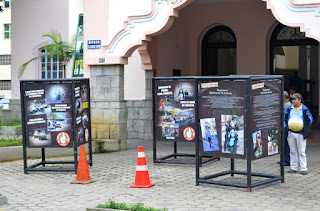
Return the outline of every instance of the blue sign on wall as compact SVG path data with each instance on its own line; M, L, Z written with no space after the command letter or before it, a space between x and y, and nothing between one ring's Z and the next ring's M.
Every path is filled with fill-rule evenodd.
M87 43L88 49L100 49L101 47L101 40L88 40Z

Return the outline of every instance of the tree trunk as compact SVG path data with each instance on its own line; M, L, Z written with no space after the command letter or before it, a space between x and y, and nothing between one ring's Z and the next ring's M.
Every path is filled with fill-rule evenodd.
M66 78L66 65L67 64L63 63L63 78Z

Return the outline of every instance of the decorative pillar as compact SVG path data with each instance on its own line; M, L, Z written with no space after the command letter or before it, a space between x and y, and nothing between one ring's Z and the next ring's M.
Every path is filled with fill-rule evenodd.
M92 138L101 140L102 139L107 139L116 140L122 149L124 145L126 149L127 129L127 106L124 100L124 65L104 65L102 66L91 66L91 79L90 83L91 87L91 107Z
M146 82L145 89L145 97L146 101L151 100L152 102L152 79L154 75L154 70L145 70L145 84Z
M150 116L145 120L145 124L148 125L145 129L145 139L149 140L153 140L153 122L152 107L153 109L152 100L152 79L154 75L154 70L145 70L145 79L146 83L145 88L145 99L146 109L148 113ZM149 126L150 124L150 128Z

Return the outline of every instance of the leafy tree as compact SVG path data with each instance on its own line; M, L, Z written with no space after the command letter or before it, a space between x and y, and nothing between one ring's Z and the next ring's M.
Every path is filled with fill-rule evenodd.
M50 113L50 115L48 117L52 119L56 119L57 117L57 115L53 113Z
M50 32L44 35L41 36L43 37L47 37L54 41L53 42L52 44L48 44L42 47L46 50L48 56L57 59L62 63L63 69L63 78L67 77L66 76L66 66L71 59L73 58L75 51L74 44L75 46L75 37L74 35L69 43L62 40L61 34L55 30L51 30ZM33 58L21 65L19 69L19 73L18 77L20 78L23 74L27 66L32 62L41 57L39 56Z

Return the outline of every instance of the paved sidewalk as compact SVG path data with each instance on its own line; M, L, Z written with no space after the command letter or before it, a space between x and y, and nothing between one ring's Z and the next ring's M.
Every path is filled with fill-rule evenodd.
M304 176L298 173L294 174L285 174L285 183L277 182L253 188L251 194L242 188L228 187L206 184L195 185L195 165L164 164L152 165L152 142L147 142L140 143L129 141L127 151L93 155L93 165L90 169L91 178L98 181L87 185L69 184L77 176L71 172L66 173L56 172L32 172L27 175L23 174L23 166L22 161L0 163L0 193L7 196L9 204L0 206L0 210L79 210L84 210L88 207L94 207L100 203L104 203L111 199L117 202L124 202L130 205L141 201L147 206L162 208L166 207L170 210L183 211L189 210L193 211L202 210L271 210L320 210L320 182L319 178L320 168L320 146L308 146L307 152L308 162L308 175ZM156 186L146 189L132 189L128 187L134 183L138 149L138 145L143 145L145 149L151 181ZM279 154L265 159L253 161L253 172L272 174L280 174L279 166L275 162L279 160ZM221 158L221 160L205 164L201 169L200 176L203 176L229 169L231 159ZM172 143L165 142L162 146L158 146L158 155L163 156L165 151L172 151ZM194 152L194 144L178 144L179 152ZM246 170L246 160L235 160L236 170ZM246 177L236 175L233 180L246 184ZM54 158L60 160L72 160L72 157ZM40 160L28 160L29 165ZM230 175L221 179L230 180ZM287 172L289 167L284 167Z

